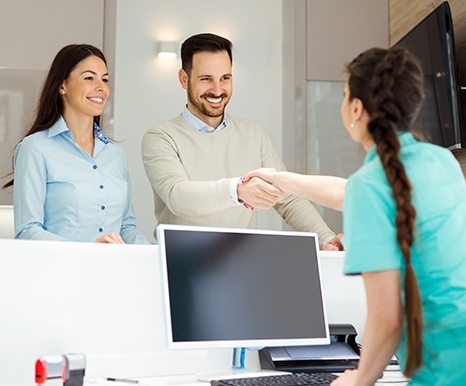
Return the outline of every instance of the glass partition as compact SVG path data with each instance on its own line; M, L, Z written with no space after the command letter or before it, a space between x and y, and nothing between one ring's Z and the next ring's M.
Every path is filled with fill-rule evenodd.
M352 141L343 124L340 113L340 109L343 98L344 82L338 81L307 81L307 174L333 175L346 178L359 168L363 161L365 153L360 145ZM317 206L318 210L331 229L337 233L342 231L342 218L341 213L330 209Z
M32 122L33 117L37 102L38 94L46 72L45 70L33 70L11 69L0 68L0 178L0 186L2 186L12 177L7 175L12 171L12 159L14 148L27 128ZM0 189L0 204L9 205L13 203L12 187L5 190Z

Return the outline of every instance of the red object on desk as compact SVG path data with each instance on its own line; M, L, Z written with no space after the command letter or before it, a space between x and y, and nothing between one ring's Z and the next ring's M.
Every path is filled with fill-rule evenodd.
M37 360L35 366L35 380L36 384L44 384L47 379L56 379L61 378L65 380L64 366L63 356L50 356L48 357L42 357Z

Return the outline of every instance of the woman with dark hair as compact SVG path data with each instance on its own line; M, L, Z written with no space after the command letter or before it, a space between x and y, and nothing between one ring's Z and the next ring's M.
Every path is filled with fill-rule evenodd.
M388 50L375 48L364 52L347 65L348 76L341 111L343 121L352 139L361 144L367 153L363 166L347 180L341 178L322 176L308 176L262 169L251 173L248 177L258 176L274 184L282 190L301 195L336 209L343 209L343 221L346 274L362 274L366 288L367 316L361 356L357 370L347 371L331 385L374 385L395 351L404 374L411 379L410 385L465 385L466 327L466 183L459 164L449 150L430 144L417 141L412 134L414 121L423 102L423 74L417 59L404 48L394 47Z
M14 186L15 237L23 239L74 241L113 243L150 243L136 227L131 201L131 191L126 156L122 148L106 136L99 126L99 121L109 95L108 76L105 56L98 48L85 44L73 44L62 48L56 56L50 68L40 95L36 117L31 127L14 151L14 178L3 187Z

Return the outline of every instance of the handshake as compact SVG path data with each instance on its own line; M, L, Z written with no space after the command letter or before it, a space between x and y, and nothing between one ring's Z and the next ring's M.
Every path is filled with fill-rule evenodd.
M269 209L273 206L286 195L286 191L277 186L274 182L275 180L276 170L272 168L261 168L248 173L239 181L237 189L238 199L245 204L246 207L253 210L256 209Z
M347 180L339 177L314 175L305 175L283 171L279 172L272 168L261 168L248 172L240 181L237 188L238 200L244 203L247 208L254 209L268 209L272 207L288 193L303 197L323 206L336 210L341 211L343 206L343 199ZM323 249L332 250L344 250L341 243L342 235L339 234L325 245Z
M336 210L341 211L343 206L344 191L346 186L347 180L339 177L314 175L305 175L283 171L279 172L272 168L261 168L247 173L238 185L238 198L254 209L268 209L274 205L288 193L303 197L323 206Z

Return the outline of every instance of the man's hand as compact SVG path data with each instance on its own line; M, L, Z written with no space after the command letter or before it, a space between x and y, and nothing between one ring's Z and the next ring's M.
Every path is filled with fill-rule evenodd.
M332 251L343 251L344 249L342 242L343 234L340 233L333 238L328 241L323 247L323 250Z
M125 243L119 234L115 232L110 232L112 233L105 234L101 236L98 237L95 242L100 243L106 243L121 244L125 244Z
M285 193L269 183L257 177L253 177L246 181L240 181L237 188L238 199L241 200L253 209L269 209L278 201L284 197Z

